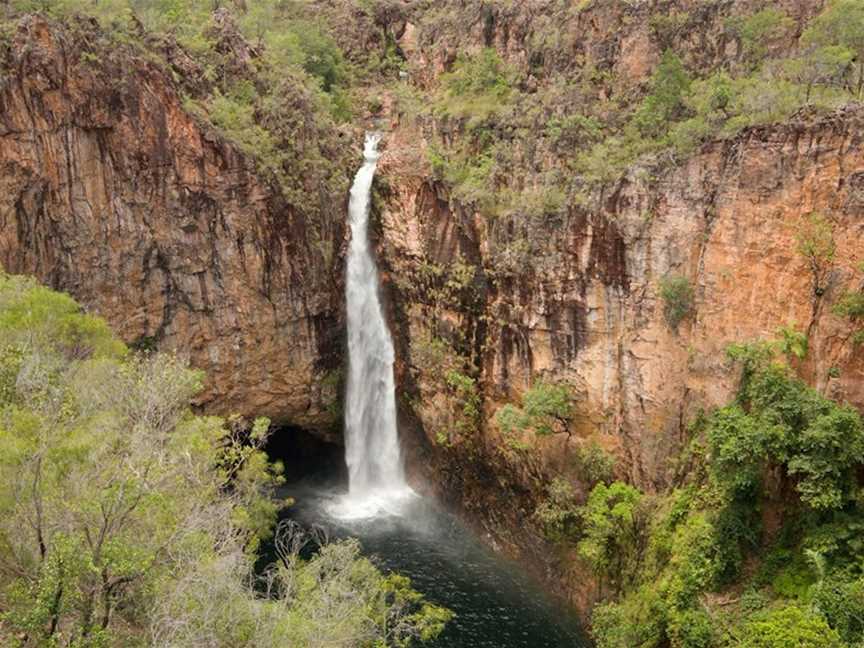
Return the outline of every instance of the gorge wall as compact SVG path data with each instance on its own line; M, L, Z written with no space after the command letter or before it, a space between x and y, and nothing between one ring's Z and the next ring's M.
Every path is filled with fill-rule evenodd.
M494 544L512 553L527 552L549 565L532 515L552 473L584 486L573 452L590 439L617 456L616 474L650 491L669 484L693 417L729 399L737 378L723 351L732 342L773 337L780 326L796 325L809 336L810 352L801 369L810 382L832 397L864 408L864 357L851 341L851 325L829 308L845 290L858 287L864 252L864 108L852 105L827 113L803 111L785 123L744 129L733 137L708 141L676 165L636 165L614 180L594 185L548 214L491 217L453 190L430 165L430 150L465 139L465 121L442 115L408 116L398 102L406 87L431 93L460 50L476 53L488 47L519 72L525 101L549 93L552 108L593 101L641 95L669 40L676 40L682 59L695 66L743 65L743 45L723 26L730 15L756 10L760 2L587 3L586 9L551 1L532 3L459 2L432 12L422 3L381 2L371 14L346 3L320 2L350 60L360 61L370 48L395 47L411 75L379 90L383 106L371 112L387 126L374 205L375 237L397 354L397 396L402 432L417 481L463 507ZM310 183L302 197L288 193L252 158L191 112L184 98L200 76L177 49L167 49L168 68L130 50L106 57L98 26L82 19L71 29L33 16L20 23L5 52L0 98L0 261L6 271L33 274L102 314L129 343L175 350L209 375L201 407L218 413L239 412L336 435L344 330L343 277L347 180L360 159L360 128L344 127L308 134L336 164L333 184ZM567 383L574 393L577 414L568 433L530 439L530 452L502 436L493 415L539 380ZM497 188L530 193L535 179L553 170L567 174L563 152L526 117L521 125L499 125L493 136L510 144L509 175ZM796 234L811 211L830 215L837 247L824 290L815 291L811 269L797 250ZM670 274L686 277L695 290L695 313L674 330L665 321L659 283ZM795 20L794 35L822 4L790 0L778 3ZM682 18L660 30L648 17L658 10ZM285 109L301 114L308 109L302 95ZM781 38L766 45L780 52L791 45ZM557 80L573 77L573 85L558 91Z
M472 519L482 520L490 535L514 552L536 549L534 510L552 475L562 475L577 488L588 489L577 449L594 442L617 456L616 475L651 492L669 486L681 472L680 453L690 439L690 425L702 413L729 401L738 385L739 371L725 354L730 343L777 338L780 327L792 327L807 334L810 352L798 367L805 379L831 398L864 408L863 356L851 338L855 327L830 309L846 291L860 287L864 161L861 106L848 106L827 114L804 109L786 123L748 128L732 138L705 143L679 165L637 166L541 221L524 214L528 229L461 200L428 163L430 149L465 136L464 125L446 118L412 121L398 114L381 166L379 243L400 351L403 417L426 435L430 482L460 496ZM453 41L479 52L488 45L529 78L527 93L540 92L529 82L562 68L578 78L575 60L584 68L592 58L626 88L641 86L667 45L650 25L647 10L629 12L619 3L595 3L582 14L563 14L555 55L538 55L537 36L549 27L549 7L464 7L458 18L419 32L408 15L396 31L422 86L454 62ZM537 381L566 383L575 395L576 415L567 434L512 440L498 429L494 416L502 405L515 402ZM759 3L678 3L664 3L666 12L682 11L699 29L681 29L677 52L698 67L741 59L743 46L723 26L730 13L757 10ZM518 126L495 135L508 143L516 162L496 190L529 185L538 172L561 165L561 156L540 127L521 137ZM808 260L799 252L801 232L813 212L829 216L837 249L818 285ZM666 320L660 282L667 276L684 276L695 291L695 313L674 330ZM451 368L475 378L481 416L477 429L465 419L466 395L446 376ZM589 605L588 579L576 568L566 587L580 605ZM530 251L515 268L502 269L502 247L525 242ZM777 3L802 24L821 8L815 3ZM579 563L566 557L549 571L559 582L561 566ZM541 563L550 559L542 549L535 554ZM779 52L789 43L771 42Z
M326 378L341 367L342 283L340 252L344 238L344 193L323 196L320 218L310 216L315 204L291 204L274 180L257 171L254 160L186 111L171 70L108 42L94 22L84 20L64 28L36 16L22 20L7 48L0 98L0 262L7 272L33 274L55 288L67 291L108 321L129 344L174 350L209 376L200 405L211 412L270 416L276 421L330 430L336 419L337 383ZM309 186L309 196L316 196L320 187ZM347 192L349 168L341 180Z

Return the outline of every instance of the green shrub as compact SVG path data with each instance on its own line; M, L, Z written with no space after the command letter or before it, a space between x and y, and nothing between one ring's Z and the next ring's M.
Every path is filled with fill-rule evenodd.
M546 124L545 135L558 147L578 148L586 144L595 142L602 137L602 124L594 118L579 114L572 114L562 117L552 117Z
M828 276L832 267L836 252L836 245L833 234L833 225L828 219L818 212L811 212L801 222L796 233L797 251L804 259L812 275L814 295L820 296L824 293L827 287Z
M644 586L618 603L607 603L596 606L591 617L591 632L598 648L660 648L667 643L668 605L653 583Z
M841 55L846 59L855 61L854 69L850 64L849 87L857 97L861 98L864 91L864 6L857 0L832 0L824 12L813 21L803 35L802 42L818 47L841 47L849 53ZM840 54L835 49L835 55Z
M820 581L813 589L812 606L840 636L842 640L851 645L859 645L864 639L864 582L861 578L850 579L839 576L833 576Z
M812 569L800 552L783 551L782 567L774 577L771 583L771 587L776 593L785 598L803 601L807 599L811 587L815 582Z
M843 294L839 301L833 306L832 311L836 314L848 318L852 323L857 325L864 316L864 292L858 291L851 291ZM864 343L864 331L860 328L853 333L852 338L853 344L858 345ZM835 366L834 370L837 371Z
M599 484L592 490L586 505L580 510L584 534L578 545L578 552L591 566L596 573L613 585L615 591L620 593L634 578L647 541L645 512L642 507L643 494L635 488L621 482L615 482L611 485Z
M500 112L508 103L511 97L513 72L504 64L494 49L485 47L479 54L473 55L459 54L451 72L442 75L441 81L444 94L437 103L437 108L443 115L451 115L468 119L467 125L469 129L477 127L491 116Z
M712 648L717 645L718 633L714 623L711 618L705 611L698 609L688 609L680 612L676 611L670 614L668 632L671 648Z
M694 307L694 292L688 278L678 275L668 275L660 281L660 295L664 302L664 314L667 322L672 329L676 331L683 320L692 314Z
M264 167L275 173L280 173L283 160L282 154L278 150L271 134L257 122L255 115L254 95L247 94L242 91L226 96L217 90L211 98L207 106L207 111L214 125L239 146L247 154L261 161Z
M474 379L455 370L449 370L445 376L445 383L455 399L459 411L455 426L456 432L461 435L470 435L478 429L480 418L481 399Z
M662 136L667 132L669 124L683 116L685 108L684 98L689 91L691 80L678 56L671 50L665 50L660 62L651 79L651 89L634 115L633 122L638 130L645 136L650 138Z
M737 17L727 21L727 27L741 39L744 60L750 65L754 67L765 57L768 51L768 45L787 34L794 28L795 23L786 13L773 7L769 7L745 18Z
M540 523L547 538L556 542L563 542L571 540L575 537L579 528L579 513L573 488L566 480L559 478L554 478L547 488L547 496L536 509L535 516Z
M0 604L0 640L15 637L15 646L139 646L156 638L163 645L259 646L263 648L297 644L356 645L367 642L407 642L412 637L437 635L449 615L411 590L406 579L381 574L352 541L330 544L308 559L282 551L280 564L267 570L263 582L253 568L260 541L272 536L278 506L273 490L282 482L281 465L269 463L263 449L271 424L259 418L251 426L238 419L194 416L189 404L202 388L203 374L164 354L130 355L102 320L85 314L72 299L39 286L33 280L0 274ZM275 531L286 548L295 540L282 525ZM259 585L272 595L261 597Z
M798 54L787 59L782 62L782 72L785 77L804 88L804 103L809 103L819 95L813 95L817 87L822 86L843 90L846 78L854 60L854 52L842 46L836 45L830 45L823 47L808 46Z
M854 469L864 461L864 427L858 414L853 408L830 401L790 373L789 368L776 364L765 364L757 367L746 368L739 396L740 403L721 408L711 417L707 433L713 456L712 469L717 480L738 493L751 492L758 487L767 462L781 466L796 479L795 487L804 503L815 509L839 510L852 497L854 489Z
M856 320L864 316L864 292L855 291L844 293L832 309L835 314L846 317L852 320Z
M532 386L523 396L523 410L535 432L541 435L548 435L558 431L565 431L569 433L568 425L574 414L574 405L569 385L564 384L544 382L539 382Z
M790 605L781 608L759 613L744 626L742 638L738 645L742 648L815 648L842 648L842 643L837 632L829 627L825 620L795 605Z
M698 595L719 585L725 565L727 547L718 543L717 531L711 519L713 515L700 511L691 511L687 519L677 526L672 535L669 549L668 578L665 584L665 597L675 609L685 609L692 605Z
M687 26L691 19L691 15L687 12L679 12L675 11L669 12L664 11L652 14L649 20L649 27L655 39L664 50L675 47L679 35L683 29Z
M575 468L581 480L591 488L601 482L607 483L613 479L615 464L615 457L605 450L596 441L590 441L578 447L574 460Z
M531 429L534 433L543 436L559 432L567 432L570 436L569 424L575 414L572 394L568 385L559 383L537 382L523 395L521 408L508 404L499 409L496 415L496 420L502 431L509 433Z
M788 359L796 358L798 360L803 360L807 355L809 348L809 342L806 333L797 330L792 326L783 326L778 329L777 333L779 337L776 344L779 351Z

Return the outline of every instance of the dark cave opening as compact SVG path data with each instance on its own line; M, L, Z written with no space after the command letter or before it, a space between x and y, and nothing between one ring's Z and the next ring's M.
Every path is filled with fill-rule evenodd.
M287 483L325 480L330 482L347 483L347 468L344 457L344 446L325 439L313 432L299 427L282 425L273 428L264 449L271 461L280 461L284 467L284 475Z

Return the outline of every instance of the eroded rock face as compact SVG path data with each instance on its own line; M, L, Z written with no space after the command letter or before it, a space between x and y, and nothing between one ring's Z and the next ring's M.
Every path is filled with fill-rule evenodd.
M688 437L687 425L701 412L729 401L740 373L725 357L729 343L776 338L779 327L792 326L809 334L809 354L799 368L809 382L836 399L864 408L864 355L849 339L855 327L830 309L844 291L860 288L864 242L862 182L864 175L864 110L858 106L819 118L803 115L785 126L748 130L732 141L709 144L682 166L653 179L637 170L603 192L595 209L571 208L564 219L546 231L546 251L558 261L514 278L498 278L487 248L489 222L455 202L422 169L422 137L396 129L379 167L389 192L381 202L379 249L393 306L405 419L427 442L417 444L429 482L458 500L505 548L523 553L539 545L530 533L532 512L550 474L565 474L578 484L581 478L570 459L583 439L592 437L619 456L618 475L650 491L668 484L674 470L673 459ZM496 408L515 400L537 379L567 382L578 396L573 438L562 435L537 440L534 452L518 456L493 424ZM464 402L442 374L429 340L446 340L461 358L474 361L483 416L475 432L455 435ZM836 253L830 264L826 289L817 294L810 266L798 250L797 236L810 213L819 212L833 223ZM666 321L659 280L671 274L687 277L695 291L695 313L674 331ZM447 288L455 264L471 264L476 270L469 284L455 291ZM566 587L584 609L592 597L583 575L569 579ZM433 267L446 269L440 276L429 276Z
M461 506L500 548L535 560L585 610L596 594L577 560L565 559L550 567L533 514L552 476L563 475L583 498L589 488L574 456L589 438L617 455L616 475L650 491L669 486L695 416L730 400L741 371L727 360L725 349L731 343L776 338L780 327L790 326L809 335L809 355L797 366L806 380L833 398L864 408L864 355L849 339L855 325L830 311L844 291L860 289L862 183L864 109L852 107L821 117L802 112L787 124L749 129L731 140L706 144L684 163L639 167L566 206L561 215L525 225L481 213L451 195L429 166L428 146L470 137L453 120L393 121L380 169L378 247L396 340L400 414L419 480ZM670 38L691 70L709 69L720 61L742 67L742 43L727 27L729 14L748 15L761 7L745 0L710 4L681 0L664 4L677 20L655 24L659 3L590 3L585 11L564 10L544 2L508 5L465 3L409 34L404 49L418 86L433 89L457 53L490 47L526 81L520 90L531 93L555 74L576 76L589 66L605 72L638 97ZM494 414L540 380L567 383L576 397L577 416L568 434L524 439L532 448L522 451L496 427ZM798 249L797 233L813 211L831 221L837 246L825 290L815 290L812 271ZM535 142L509 138L513 177L500 179L502 190L523 188L530 174L567 166L539 131ZM659 282L672 275L684 277L695 290L695 312L674 331L666 320ZM447 373L451 368L474 378L480 416L474 424L465 421L465 396ZM501 267L502 249L533 236L532 253L522 267ZM781 7L801 29L823 4L788 0ZM557 26L555 43L538 42L550 20ZM781 55L793 44L782 37L765 45ZM602 81L586 87L601 96L607 89Z
M439 122L420 128L394 119L376 182L376 243L395 344L400 425L415 478L459 505L506 551L545 553L533 514L551 474L562 474L579 488L581 477L572 460L575 449L590 436L618 456L618 476L649 490L666 486L692 417L729 399L739 374L725 359L726 344L774 336L781 325L807 331L811 350L801 369L810 382L833 397L864 408L864 356L851 342L851 325L829 308L846 289L860 289L864 236L864 108L850 108L819 118L802 114L788 124L745 131L731 141L709 143L677 168L634 170L535 228L541 244L528 269L499 267L500 247L517 238L504 221L496 222L455 201L429 169L426 135L437 128L458 139L458 127ZM294 205L247 157L189 115L166 71L131 55L102 61L63 30L31 17L16 34L0 89L0 261L7 271L30 273L71 294L108 320L126 340L175 350L209 373L201 404L209 411L268 415L280 422L328 431L335 419L343 330L343 221L350 172L345 170L345 191L321 199L324 222L312 238L307 205ZM399 44L418 88L432 89L459 49L494 48L535 87L551 72L567 74L575 62L610 74L638 97L667 40L676 38L686 62L699 70L727 57L740 64L741 46L724 28L728 8L747 12L763 5L755 0L669 1L670 12L685 16L658 34L648 18L659 3L592 2L585 11L564 10L557 0L503 4L464 2L424 31L414 4L392 1L372 16L347 3L321 2L341 20L347 55L357 62L386 39ZM567 382L576 396L578 415L571 432L537 440L532 452L517 452L495 427L494 413L540 379ZM825 290L817 294L809 267L797 250L796 235L805 216L816 210L832 221L837 247ZM695 313L673 331L664 316L658 283L668 275L685 276L695 290ZM187 93L203 94L195 67L177 47L166 54ZM557 151L539 146L513 152L522 167L552 168ZM823 3L786 0L779 4L801 26ZM570 577L569 590L585 608L591 600L590 578ZM476 378L476 417L452 371ZM255 53L230 38L223 48L246 66ZM560 42L535 44L549 24L563 25ZM600 81L587 89L601 95L609 89ZM567 581L556 565L548 580Z
M173 350L208 373L207 387L198 404L212 412L270 416L275 420L324 430L333 424L336 381L325 379L342 365L341 265L338 252L343 240L343 195L328 197L331 259L310 243L306 214L286 200L278 186L257 172L253 162L186 112L169 76L155 64L112 47L110 60L86 51L87 40L35 17L22 22L11 49L0 91L0 260L7 272L33 274L55 288L66 291L107 320L126 341ZM99 30L85 23L77 28L97 39Z
M407 333L415 337L484 329L474 354L489 409L524 390L537 376L563 380L577 387L580 417L576 427L584 435L598 432L612 436L628 459L626 476L648 488L664 484L664 462L696 411L727 401L738 375L725 360L724 349L729 343L775 337L780 326L793 325L809 334L810 352L802 368L805 377L833 397L864 408L863 356L850 341L850 323L829 309L844 291L858 288L864 231L861 225L864 109L849 108L820 119L804 115L786 126L748 130L733 141L710 144L681 167L646 182L636 170L606 192L598 210L571 208L565 220L548 230L548 249L564 262L512 280L491 281L482 275L495 271L485 252L485 220L449 202L445 192L424 176L404 175L407 142L395 135L380 168L392 192L382 208L382 248L395 290L411 325ZM809 214L819 212L832 221L837 248L825 292L817 296L808 261L798 251L797 236ZM483 294L474 301L430 299L430 291L404 289L426 264L447 267L460 260L478 267L473 289ZM674 331L666 321L658 282L671 273L689 278L695 290L696 315ZM429 416L441 416L439 407L430 407Z

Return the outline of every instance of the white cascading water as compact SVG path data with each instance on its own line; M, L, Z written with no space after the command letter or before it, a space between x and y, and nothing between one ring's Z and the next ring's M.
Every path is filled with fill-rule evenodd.
M347 302L348 353L349 359L345 414L346 461L349 472L349 492L334 512L342 517L366 517L391 508L388 504L412 492L406 485L397 432L394 379L393 372L394 352L392 340L380 304L377 267L370 248L368 226L371 187L379 155L377 148L381 134L370 133L365 136L364 163L356 175L351 189L349 202L350 244L348 253L346 286Z

